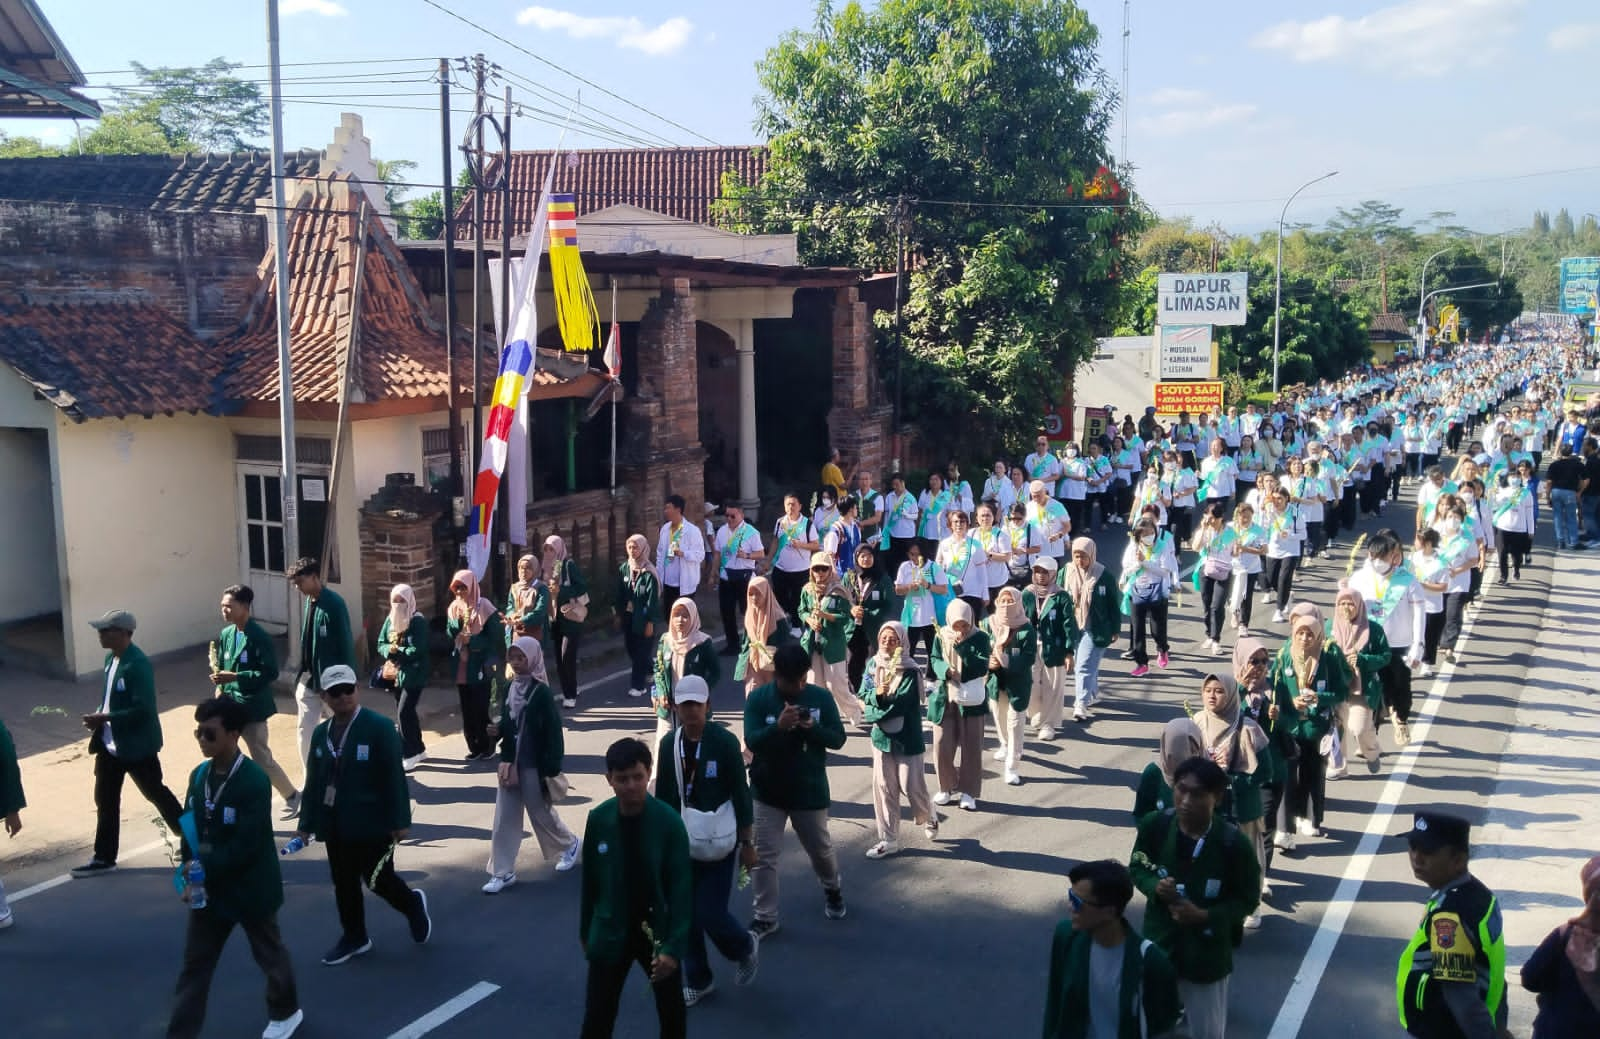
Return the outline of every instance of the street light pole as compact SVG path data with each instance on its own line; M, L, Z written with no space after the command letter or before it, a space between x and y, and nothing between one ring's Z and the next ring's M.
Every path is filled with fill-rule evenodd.
M1420 360L1427 352L1425 313L1425 303L1428 296L1426 289L1426 271L1432 261L1450 251L1448 247L1436 252L1426 259L1422 266L1419 289L1419 307L1417 341L1417 356Z
M1275 286L1273 361L1273 373L1272 388L1275 396L1279 390L1279 355L1281 339L1281 279L1283 259L1283 242L1284 224L1288 207L1299 194L1314 184L1337 175L1338 171L1332 171L1307 182L1295 190L1285 202L1278 223Z

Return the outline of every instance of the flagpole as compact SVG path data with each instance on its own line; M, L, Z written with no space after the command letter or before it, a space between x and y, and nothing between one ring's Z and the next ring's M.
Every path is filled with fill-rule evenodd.
M610 488L614 498L617 485L617 435L618 387L616 383L617 375L613 374L613 385L611 389L611 439L610 462ZM620 335L617 331L617 285L615 275L610 277L612 293L611 322L612 327L611 334L617 336L617 349L618 353L617 368L620 373Z

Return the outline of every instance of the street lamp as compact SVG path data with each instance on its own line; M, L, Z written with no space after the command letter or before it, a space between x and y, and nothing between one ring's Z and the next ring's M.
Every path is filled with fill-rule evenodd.
M1338 171L1332 171L1307 182L1295 190L1285 202L1278 225L1275 289L1273 364L1273 392L1275 396L1279 389L1279 355L1281 336L1281 278L1283 258L1283 241L1284 223L1288 207L1299 194L1314 184L1337 175Z
M1435 259L1450 251L1449 247L1436 252L1426 259L1422 266L1419 289L1419 303L1417 351L1418 358L1424 357L1427 350L1427 333L1425 319L1425 304L1428 297L1426 290L1426 272L1429 265Z

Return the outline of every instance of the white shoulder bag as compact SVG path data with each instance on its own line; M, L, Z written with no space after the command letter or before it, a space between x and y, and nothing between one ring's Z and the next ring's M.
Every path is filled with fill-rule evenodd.
M701 811L688 806L684 783L682 760L682 729L677 729L675 735L673 752L682 819L688 836L690 857L695 861L714 862L722 860L732 853L737 843L737 822L732 799L724 802L713 812ZM704 737L698 749L703 750Z

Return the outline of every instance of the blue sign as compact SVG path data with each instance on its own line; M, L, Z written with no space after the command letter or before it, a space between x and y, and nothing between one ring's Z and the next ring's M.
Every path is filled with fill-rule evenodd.
M1560 262L1560 287L1559 308L1561 313L1591 316L1596 314L1596 298L1600 291L1600 257L1563 258Z

